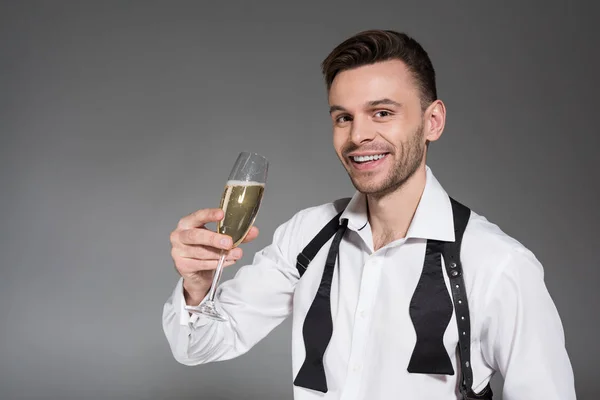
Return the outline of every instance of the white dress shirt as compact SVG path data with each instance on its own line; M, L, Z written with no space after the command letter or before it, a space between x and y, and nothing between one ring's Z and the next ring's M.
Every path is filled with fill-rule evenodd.
M457 375L431 375L408 373L407 368L417 338L409 314L409 304L422 271L427 239L454 241L452 210L448 196L427 166L426 186L406 236L374 251L364 194L356 193L340 218L348 218L348 230L341 244L331 290L331 307L334 333L323 357L329 391L324 393L294 386L295 400L458 399ZM544 283L542 265L531 252L484 217L473 212L462 242L461 257L471 317L471 362L473 374L473 391L478 392L486 386L495 370L504 376L503 397L509 400L575 400L573 372L565 347L563 328L557 311ZM296 268L296 256L328 221L336 215L333 203L301 210L275 231L272 244L256 254L252 264L240 268L234 278L219 285L217 299L219 307L229 318L228 322L216 322L204 317L192 316L185 310L181 279L163 308L163 327L175 359L186 366L233 358L246 352L292 313L293 321L292 346L293 376L289 376L291 385L306 356L302 333L303 322L319 285L331 240L318 253L301 279ZM454 314L444 334L444 343L456 373L458 332Z

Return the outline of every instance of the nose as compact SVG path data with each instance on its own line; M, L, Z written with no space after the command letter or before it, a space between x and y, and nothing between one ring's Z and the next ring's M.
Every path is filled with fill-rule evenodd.
M349 133L350 135L350 139L354 144L359 145L363 143L371 141L375 138L376 134L375 130L370 124L368 119L355 116L352 122L351 128Z

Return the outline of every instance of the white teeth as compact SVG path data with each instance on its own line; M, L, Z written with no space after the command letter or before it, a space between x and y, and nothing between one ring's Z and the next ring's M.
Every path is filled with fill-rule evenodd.
M361 156L355 156L351 158L356 162L362 162L379 160L385 156L385 154L381 154L377 155Z

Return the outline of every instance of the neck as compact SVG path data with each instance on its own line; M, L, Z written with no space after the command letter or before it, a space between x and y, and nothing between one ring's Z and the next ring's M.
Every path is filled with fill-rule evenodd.
M376 250L391 242L405 237L417 208L426 183L426 173L425 164L423 164L417 170L404 184L395 190L380 197L367 194L368 216L373 236L375 250Z

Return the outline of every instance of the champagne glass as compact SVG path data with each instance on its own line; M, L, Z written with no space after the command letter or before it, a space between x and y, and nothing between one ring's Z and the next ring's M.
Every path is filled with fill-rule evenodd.
M224 218L217 222L217 231L222 234L231 236L233 241L232 249L239 245L244 239L255 221L264 193L268 169L268 160L259 154L246 152L240 152L230 174L220 201L220 207L224 212ZM204 301L198 306L185 306L187 311L203 315L218 321L226 321L226 317L218 311L214 300L218 284L221 277L223 266L227 251L221 250L218 263L210 290Z

